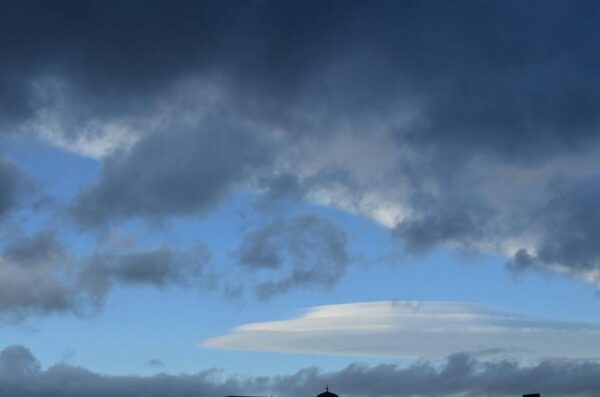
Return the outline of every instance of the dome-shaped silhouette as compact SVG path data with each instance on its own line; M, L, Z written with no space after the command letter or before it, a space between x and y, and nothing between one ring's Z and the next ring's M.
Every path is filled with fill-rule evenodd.
M327 387L325 392L319 394L317 397L340 397L337 394L330 392L328 386Z

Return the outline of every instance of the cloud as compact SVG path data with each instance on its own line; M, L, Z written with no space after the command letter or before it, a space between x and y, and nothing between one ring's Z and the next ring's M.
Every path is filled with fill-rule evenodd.
M415 252L425 251L435 246L454 241L460 241L463 248L468 248L475 241L479 241L487 236L486 225L490 220L490 213L478 203L471 200L449 200L442 203L433 203L431 208L423 207L420 214L410 219L403 220L397 223L392 231L394 235L401 238L408 251Z
M521 366L511 361L492 363L481 362L465 354L454 354L448 357L440 364L423 361L404 367L392 364L372 366L354 363L338 371L324 372L315 367L302 369L293 374L272 376L221 378L218 370L206 370L194 374L141 376L120 376L104 375L64 363L42 369L31 352L23 346L9 346L0 352L0 394L9 395L49 397L56 396L70 397L84 394L95 397L123 397L141 393L148 396L173 396L190 395L199 397L253 394L287 395L293 397L316 395L323 391L323 385L329 384L333 391L344 397L367 395L378 397L440 396L457 395L515 396L530 392L539 392L546 396L595 396L600 389L600 364L593 362L561 361L547 360L533 366Z
M112 0L92 7L69 1L46 5L7 4L0 21L6 32L0 44L0 131L41 136L56 145L101 157L102 171L98 181L78 195L73 212L82 224L98 226L140 218L205 215L240 186L278 198L306 199L368 216L389 227L408 251L419 252L437 247L489 251L511 257L524 252L540 266L595 282L600 263L594 248L596 207L585 206L585 213L577 214L576 200L594 201L594 189L581 189L578 199L562 198L562 185L598 184L600 80L597 75L600 60L596 55L598 8L592 3L504 1L500 3L378 2L367 7L361 2L291 4L275 1L235 5L212 2L169 5L159 2L126 5ZM0 173L0 215L16 202ZM568 217L551 221L576 231L572 235L551 232L549 222L556 207ZM319 178L331 169L339 170L343 178ZM548 243L560 239L553 249Z
M367 9L359 2L329 5L312 2L301 9L274 1L237 7L213 3L163 6L160 1L142 9L110 1L92 10L66 0L67 15L57 15L45 4L31 8L15 3L1 23L12 33L3 40L2 82L12 106L2 107L5 120L22 119L42 111L52 111L52 101L39 93L50 84L71 100L66 103L84 123L100 119L124 119L137 115L160 110L161 99L180 83L195 77L218 86L237 113L256 119L266 119L289 129L303 129L321 133L339 123L364 125L368 118L416 111L415 124L397 131L400 139L435 149L444 148L455 159L477 151L524 160L567 147L573 149L593 138L598 119L593 109L598 100L594 71L597 59L582 49L593 47L593 7L570 7L558 0L550 9L534 3L523 6L516 0L499 4L400 4L381 2ZM23 31L24 21L37 21L32 29ZM358 33L357 24L368 28L368 34ZM125 38L116 45L113 37ZM511 22L511 30L500 28ZM258 24L264 29L251 29ZM51 44L55 51L46 51Z
M258 282L257 294L260 299L267 299L295 288L314 287L328 287L334 285L343 275L350 260L350 256L347 250L347 237L344 231L328 220L312 215L303 215L290 219L280 219L264 226L246 235L238 251L239 262L246 268L255 271L262 270L275 275L265 281Z
M0 158L0 219L6 215L10 210L15 208L18 204L17 194L20 186L22 186L23 180L23 175L15 166Z
M245 324L238 327L226 334L203 341L202 347L221 349L359 356L387 356L403 358L442 358L460 350L473 355L501 358L537 359L551 357L596 359L600 357L600 350L592 348L600 339L600 325L562 321L552 321L514 314L494 311L481 306L463 303L441 302L430 302L385 301L379 302L346 304L314 307L299 317L287 320Z
M113 285L138 286L146 285L158 288L177 287L205 286L210 283L206 268L210 260L210 255L206 247L200 244L188 251L178 252L166 247L151 250L115 253L110 251L100 252L87 259L87 265L80 274L78 282L83 288L88 289L103 298Z
M162 359L161 359L153 358L155 359L150 359L146 361L145 365L149 367L163 367L164 365L164 363Z
M71 272L69 255L53 234L47 233L42 233L36 235L22 237L11 243L5 248L0 257L0 313L4 314L8 313L19 316L24 312L32 311L50 313L72 309L78 299Z
M19 237L5 246L0 255L0 319L21 320L29 315L71 312L77 314L87 314L95 311L102 305L106 296L115 285L146 285L159 288L176 286L181 287L188 287L194 284L204 286L205 267L209 260L208 252L202 247L186 252L179 252L166 248L142 251L110 252L98 252L90 257L78 257L68 251L55 234L48 232Z
M595 178L564 186L547 204L538 225L539 231L538 236L539 242L534 253L524 248L517 252L509 263L511 269L520 270L532 268L551 268L561 272L573 273L595 284L600 284L600 239L594 231L600 227L600 212L596 204L600 197L600 187Z
M0 353L0 371L4 374L9 371L14 371L17 373L28 373L35 372L40 370L40 366L35 357L26 347L17 345L4 348Z
M268 164L270 156L266 140L261 138L261 131L247 131L243 125L224 125L217 123L207 123L188 130L166 132L149 135L134 145L131 151L115 154L106 161L97 184L78 198L74 211L76 217L84 223L101 224L113 219L141 216L155 217L193 213L202 213L215 206L234 184L244 180L255 168Z
M65 259L67 254L55 235L49 232L43 232L35 235L24 236L14 241L4 249L3 256L9 261L16 262L25 267L29 266L33 267L40 264L47 263L53 263Z

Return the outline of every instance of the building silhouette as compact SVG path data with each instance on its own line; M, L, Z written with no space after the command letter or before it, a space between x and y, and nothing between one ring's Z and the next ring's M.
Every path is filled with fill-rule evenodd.
M326 391L316 396L319 397L339 397L338 395L329 391L329 388L327 384L326 389Z
M325 392L319 394L315 397L339 397L338 395L329 391L329 388L327 384ZM542 396L538 393L534 393L530 394L523 394L522 397L540 397ZM263 396L247 396L235 395L231 395L229 396L224 396L227 397L265 397Z

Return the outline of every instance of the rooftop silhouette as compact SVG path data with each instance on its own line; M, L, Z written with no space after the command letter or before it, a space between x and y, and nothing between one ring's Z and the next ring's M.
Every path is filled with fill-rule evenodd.
M317 397L339 397L338 395L329 391L329 388L327 384L325 392L319 394Z

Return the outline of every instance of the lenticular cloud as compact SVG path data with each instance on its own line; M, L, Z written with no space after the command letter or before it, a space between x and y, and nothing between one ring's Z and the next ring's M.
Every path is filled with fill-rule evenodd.
M594 324L547 320L510 313L495 311L482 306L458 302L383 301L376 302L321 306L312 308L299 317L287 320L244 324L226 334L203 341L201 346L222 349L360 356L387 356L407 358L441 358L460 351L478 356L509 357L529 359L538 359L552 357L577 358L595 358L600 356L600 325Z

